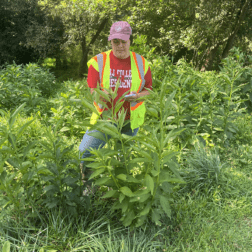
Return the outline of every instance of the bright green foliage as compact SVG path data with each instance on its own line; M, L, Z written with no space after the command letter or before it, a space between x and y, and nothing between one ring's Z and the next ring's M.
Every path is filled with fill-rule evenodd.
M88 196L83 196L83 192L85 188L81 180L80 170L75 167L79 167L79 163L77 154L73 155L73 145L65 147L65 143L57 135L57 124L53 129L49 128L43 132L44 134L39 141L32 138L31 133L27 137L25 143L21 144L23 139L23 134L34 121L36 119L29 120L22 125L16 125L17 116L22 112L25 104L23 104L14 112L9 116L9 120L5 123L1 123L0 131L1 137L0 148L0 188L1 194L0 205L2 209L14 205L15 209L19 211L24 211L29 206L31 210L37 204L47 208L59 207L74 215L88 207L90 203ZM5 112L1 110L2 116L6 117L9 115ZM27 209L27 214L30 214Z
M124 123L124 112L118 119L107 121L107 117L113 118L121 105L117 105L109 112L104 113L105 120L100 120L94 127L113 136L104 148L93 152L94 156L85 161L93 171L91 176L97 185L96 192L88 197L82 194L87 192L80 173L78 147L80 140L89 124L90 110L94 110L92 103L101 93L91 96L85 81L78 82L70 81L61 83L60 88L55 96L48 99L41 95L43 105L34 109L27 105L18 106L12 111L1 109L0 128L0 251L5 246L10 246L11 251L127 251L251 251L251 161L252 153L251 116L246 110L251 104L251 68L244 65L246 56L234 49L231 56L224 61L219 72L198 72L183 61L175 65L166 57L149 55L153 76L153 90L146 102L147 111L144 125L140 129L137 136L133 138L120 134L120 130ZM119 222L132 227L141 226L133 230L122 226ZM98 138L102 135L94 133ZM111 205L115 211L111 213ZM182 183L181 177L187 183Z
M121 209L122 217L120 219L125 226L140 226L146 221L149 214L152 214L152 221L159 225L161 224L160 220L164 213L171 218L171 211L169 201L172 201L172 193L173 183L182 183L184 182L177 172L178 165L175 159L176 152L171 149L171 139L179 135L184 130L173 130L166 137L165 125L166 119L173 110L168 108L172 107L172 101L175 95L175 92L168 96L165 95L164 88L167 82L163 80L161 90L160 102L156 104L152 104L152 109L157 111L158 116L152 121L152 124L144 134L139 133L138 136L132 138L120 133L124 121L125 113L120 113L119 118L112 120L105 120L106 116L93 127L113 137L108 141L108 147L105 149L92 150L93 158L87 158L86 161L93 161L88 166L93 169L94 173L91 177L95 179L95 184L101 186L107 186L113 189L103 196L106 198L117 198L111 209ZM111 118L115 118L115 113L112 107L112 115L107 115ZM150 99L155 99L155 92ZM89 134L98 136L97 132ZM112 98L115 94L111 93Z
M56 82L55 78L49 71L44 69L40 67L36 64L18 65L14 64L10 65L6 65L5 68L0 69L0 109L12 109L26 102L27 106L32 110L34 109L42 103L44 97L48 98L55 92Z
M173 128L180 129L186 129L180 137L180 142L184 147L188 144L193 144L193 140L192 135L196 134L206 141L228 145L230 140L233 139L237 129L233 121L238 116L245 112L245 106L251 106L250 95L251 75L252 73L251 68L243 66L245 60L243 55L238 49L233 49L231 55L223 61L223 65L220 72L199 72L195 70L189 65L181 60L176 67L170 63L167 58L157 58L153 63L153 68L159 70L154 75L154 88L163 91L159 88L161 81L155 78L162 75L162 65L164 68L167 82L166 86L165 93L171 93L176 89L176 93L174 97L173 110L168 120L171 125L167 127L169 130ZM150 121L157 115L157 110L149 109Z
M8 241L6 241L3 246L2 251L3 252L10 252L10 242Z

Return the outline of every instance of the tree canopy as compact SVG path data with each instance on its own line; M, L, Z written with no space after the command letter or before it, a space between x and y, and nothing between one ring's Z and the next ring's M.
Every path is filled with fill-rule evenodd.
M26 52L29 56L28 61L35 60L39 58L51 57L56 58L56 63L60 68L66 61L66 52L69 47L79 51L79 75L83 76L87 71L86 65L92 47L102 51L109 46L107 39L110 27L114 21L125 20L131 24L133 31L133 36L140 35L146 35L146 43L151 47L155 47L158 54L165 54L173 57L175 62L184 57L187 61L191 61L196 68L209 70L217 68L221 60L226 57L233 46L238 46L248 53L251 47L252 31L251 25L252 19L252 0L215 0L211 1L203 0L194 0L190 1L182 0L162 0L158 1L150 0L134 1L130 0L124 1L107 0L103 1L99 0L46 0L42 1L22 0L2 0L0 7L1 35L1 64L7 61L23 59Z

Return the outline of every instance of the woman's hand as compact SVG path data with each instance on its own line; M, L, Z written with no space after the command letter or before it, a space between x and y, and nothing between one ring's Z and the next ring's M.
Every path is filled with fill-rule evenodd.
M133 96L123 98L126 99L124 100L130 102L137 101L135 100L139 98L139 94L135 91L133 91L129 94L133 94Z

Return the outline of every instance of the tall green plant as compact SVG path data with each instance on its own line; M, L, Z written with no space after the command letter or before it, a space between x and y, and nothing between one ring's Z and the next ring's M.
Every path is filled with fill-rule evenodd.
M18 142L21 137L23 133L27 128L34 120L31 120L22 125L17 132L13 130L16 119L18 115L22 110L26 104L21 104L9 117L7 125L0 124L0 133L1 137L0 146L0 154L1 158L0 165L0 189L2 193L1 196L1 203L2 207L6 207L13 204L17 208L15 209L20 209L25 206L25 202L28 197L24 197L24 193L29 194L28 188L31 176L30 170L28 173L28 169L32 166L32 163L27 157L28 152L32 149L36 142L35 141L31 142L26 146L22 148L18 147ZM2 115L7 117L8 115L5 111L1 110L0 112Z
M27 215L34 214L35 209L40 205L39 213L41 210L41 206L48 208L58 207L65 210L70 214L77 215L77 212L81 212L89 206L90 202L89 198L83 195L84 187L79 168L79 158L72 153L73 145L69 146L64 143L58 134L60 122L52 130L50 126L47 132L40 141L32 140L22 144L22 136L34 120L29 120L18 127L16 124L17 117L24 108L25 104L23 104L11 114L0 109L0 112L4 118L8 118L7 123L0 124L0 133L1 137L0 146L0 207L14 206L14 209L19 213L25 210Z
M43 190L45 195L40 203L50 209L56 207L58 207L72 215L77 216L78 213L83 211L90 206L90 200L88 196L83 195L84 187L79 167L79 158L72 153L73 145L69 146L65 146L58 134L58 128L59 123L52 129L50 126L46 135L46 139L40 142L43 150L38 159L43 161L41 166L40 177L43 182Z
M111 189L102 198L114 198L112 210L121 209L121 220L124 226L141 226L147 219L150 214L152 221L159 225L164 214L171 218L171 211L170 202L173 202L172 193L173 183L184 183L177 170L178 166L175 158L177 153L171 149L171 141L184 130L172 130L167 135L166 126L167 119L173 110L172 105L175 92L168 96L165 95L165 87L166 83L164 79L162 83L161 94L153 92L149 100L155 98L161 102L151 105L150 111L154 112L156 116L153 120L147 131L138 134L138 136L132 137L127 136L121 133L121 129L124 124L125 113L121 111L117 119L115 114L123 104L119 102L111 111L109 116L112 120L107 120L107 115L104 114L103 120L99 120L93 128L111 136L107 143L107 148L95 150L92 150L93 157L84 159L93 163L87 165L94 171L90 178L95 180L95 184L99 186L107 186ZM100 132L89 133L99 138L103 138ZM108 91L113 99L116 97L116 92ZM107 100L109 98L97 89L97 92ZM93 106L85 101L84 106L91 108Z

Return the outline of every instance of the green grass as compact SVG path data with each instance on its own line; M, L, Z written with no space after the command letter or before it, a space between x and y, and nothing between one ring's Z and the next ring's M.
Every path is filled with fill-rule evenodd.
M46 251L126 251L207 251L252 251L252 194L251 190L252 182L252 167L250 163L244 164L239 161L239 148L232 148L221 154L221 159L226 161L225 167L222 171L226 178L226 182L217 187L209 194L196 190L188 191L183 193L178 190L173 207L173 212L171 220L164 218L161 227L148 223L141 228L132 231L128 228L124 228L119 222L117 214L110 214L110 201L104 202L97 197L93 199L93 208L88 212L83 211L83 215L76 219L62 215L58 212L49 212L40 219L24 218L10 211L1 211L0 242L2 246L7 239L11 244L11 251L39 251L36 249L44 247Z

